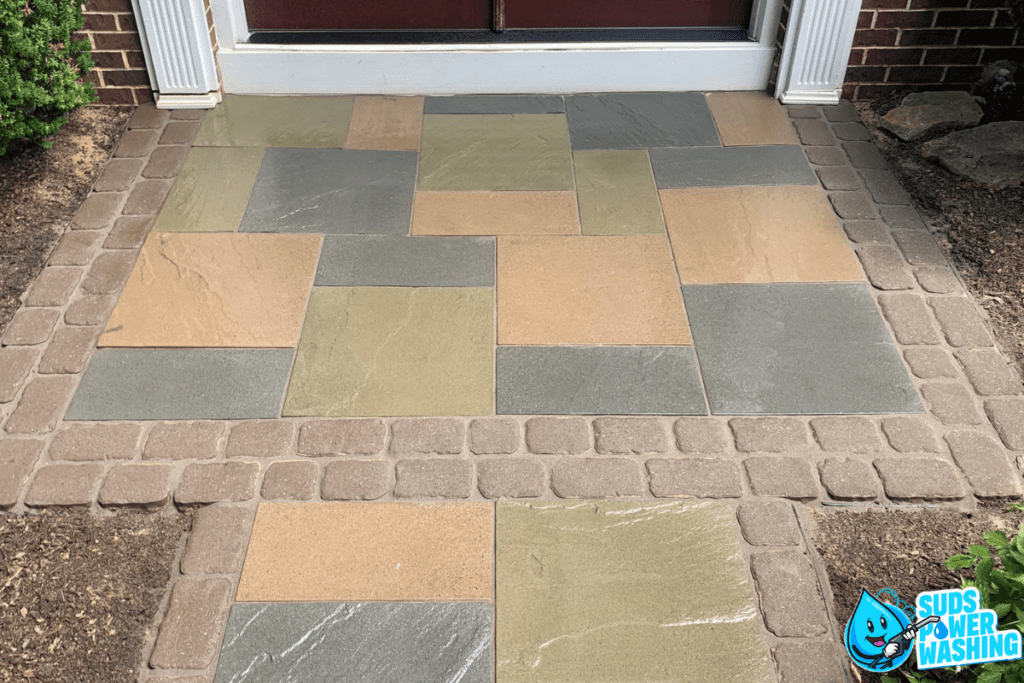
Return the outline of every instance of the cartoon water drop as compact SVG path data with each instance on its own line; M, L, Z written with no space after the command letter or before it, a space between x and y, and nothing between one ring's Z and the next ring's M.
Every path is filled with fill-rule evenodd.
M948 633L948 629L944 623L940 619L934 628L933 634L935 638L939 639L943 639L947 637Z
M847 651L858 666L872 672L886 672L898 667L908 659L917 631L926 624L938 622L939 618L934 615L911 625L909 615L898 607L881 601L862 590L861 598L845 629L845 643Z

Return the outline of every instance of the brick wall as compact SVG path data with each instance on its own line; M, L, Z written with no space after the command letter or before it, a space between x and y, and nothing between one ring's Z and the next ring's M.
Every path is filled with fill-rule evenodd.
M870 99L911 87L919 90L954 88L970 90L986 65L1001 59L1024 60L1024 44L1006 8L1005 0L863 0L847 73L843 96L849 99Z
M88 38L92 47L93 69L85 79L95 84L100 104L140 104L154 101L140 41L138 29L130 0L87 0L84 5L84 28L75 36ZM211 43L216 53L217 45L213 24L212 11L209 0L204 0L204 4Z

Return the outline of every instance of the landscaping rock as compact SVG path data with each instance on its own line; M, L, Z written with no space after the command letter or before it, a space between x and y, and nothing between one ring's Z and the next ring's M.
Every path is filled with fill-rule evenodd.
M892 132L903 140L912 141L934 134L977 126L985 113L967 91L951 91L949 92L932 92L912 93L906 96L900 105L885 115L879 123L880 127Z
M1024 121L1005 121L987 124L970 130L953 132L942 138L925 143L922 148L923 157L935 159L950 171L960 174L990 189L1001 189L1024 182Z

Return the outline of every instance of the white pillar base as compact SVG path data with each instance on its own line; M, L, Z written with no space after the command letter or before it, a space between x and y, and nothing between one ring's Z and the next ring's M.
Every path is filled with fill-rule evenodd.
M775 95L785 104L837 104L840 99L861 4L861 0L792 0Z
M162 95L158 93L154 93L155 102L158 109L212 109L222 100L222 96L219 90L202 95Z

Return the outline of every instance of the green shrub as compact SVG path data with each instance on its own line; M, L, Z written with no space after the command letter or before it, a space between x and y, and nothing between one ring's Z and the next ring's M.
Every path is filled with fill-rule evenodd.
M82 7L74 0L0 0L0 155L5 154L10 142L25 138L46 148L52 145L44 138L57 132L67 121L67 113L97 99L93 85L80 81L92 66L89 40L72 40L72 32L83 27Z

